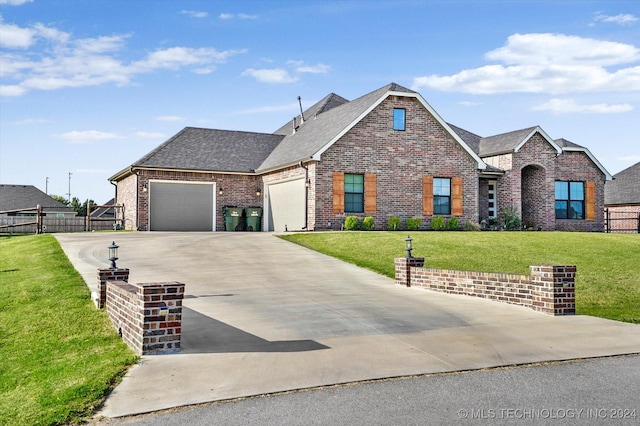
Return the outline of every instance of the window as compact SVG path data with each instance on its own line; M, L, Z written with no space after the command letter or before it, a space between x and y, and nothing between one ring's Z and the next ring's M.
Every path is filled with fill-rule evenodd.
M344 174L344 211L351 213L360 213L364 212L364 175L360 174Z
M451 179L447 178L433 178L433 213L436 215L447 215L451 214Z
M396 108L393 112L393 129L396 130L404 131L406 127L406 113L405 109L400 109Z
M556 219L585 219L585 199L584 182L562 181L555 181L555 213Z

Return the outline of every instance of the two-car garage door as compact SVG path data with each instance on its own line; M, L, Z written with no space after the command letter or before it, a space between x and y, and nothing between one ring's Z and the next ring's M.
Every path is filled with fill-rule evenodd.
M149 191L149 230L154 231L215 231L214 197L215 191L214 184L210 183L157 182L150 182Z

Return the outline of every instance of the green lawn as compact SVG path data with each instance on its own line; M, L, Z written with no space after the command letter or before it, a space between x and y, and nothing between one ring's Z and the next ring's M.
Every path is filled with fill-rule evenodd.
M425 266L450 269L529 274L529 265L544 264L577 265L576 290L576 313L635 323L640 323L640 235L591 233L545 232L415 232L410 235L413 239L413 256L425 258ZM394 278L394 257L405 256L404 248L406 233L392 232L322 232L314 233L288 234L282 238L383 274Z
M46 425L80 421L84 417L91 415L126 370L137 358L121 340L112 326L105 312L97 310L90 299L90 293L84 281L72 266L53 236L49 235L0 237L0 425Z

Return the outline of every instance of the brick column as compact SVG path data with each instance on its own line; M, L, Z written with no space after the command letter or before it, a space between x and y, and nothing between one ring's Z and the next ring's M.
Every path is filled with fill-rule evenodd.
M121 281L128 282L129 276L129 268L99 268L97 271L97 275L99 282L97 295L91 295L97 308L101 309L106 305L107 281Z
M181 341L181 331L182 301L184 297L185 284L177 282L164 282L162 283L150 283L138 284L142 293L141 302L143 306L144 316L142 354L175 352L180 349Z
M405 257L401 258L394 258L395 268L395 284L410 287L411 285L411 278L410 267L424 267L424 258L420 258L416 257L408 258Z
M575 282L576 266L556 265L543 265L539 266L531 266L531 280L533 287L531 292L533 309L551 315L568 315L575 314Z

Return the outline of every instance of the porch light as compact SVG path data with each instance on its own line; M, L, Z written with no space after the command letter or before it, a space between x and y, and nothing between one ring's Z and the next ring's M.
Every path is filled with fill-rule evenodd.
M411 252L413 248L412 247L412 238L409 237L411 236L407 236L407 237L405 240L405 246L406 254L406 258L412 258L412 256Z
M259 188L257 188L256 192L256 196L259 197L262 195L261 189Z
M218 195L222 196L223 194L223 188L221 187L219 187L218 191Z
M112 242L112 243L109 247L108 245L109 253L109 259L108 259L111 263L110 268L112 269L116 269L116 260L118 260L117 253L119 246L114 243L116 242Z

